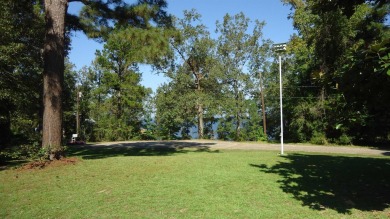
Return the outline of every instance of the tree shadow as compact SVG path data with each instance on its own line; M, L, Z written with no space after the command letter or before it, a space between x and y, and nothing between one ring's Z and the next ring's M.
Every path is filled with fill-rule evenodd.
M170 141L152 141L148 142L146 141L144 142L131 142L121 143L106 145L73 145L68 147L67 152L67 156L80 156L84 159L99 159L111 157L122 156L169 156L175 154L180 154L192 152L201 152L218 153L218 150L211 150L209 147L215 143L200 143L192 142Z
M7 160L0 161L0 171L12 169L15 169L29 162L26 160L15 160L9 159Z
M382 155L386 156L390 156L390 152L383 152Z
M264 164L250 164L251 166L259 168L262 172L281 175L282 179L278 181L280 187L285 193L292 194L296 200L301 201L303 206L308 206L315 210L333 209L340 213L350 213L352 209L358 209L362 211L371 211L375 210L380 211L390 206L390 159L386 158L370 158L320 155L290 154L283 161L269 167Z

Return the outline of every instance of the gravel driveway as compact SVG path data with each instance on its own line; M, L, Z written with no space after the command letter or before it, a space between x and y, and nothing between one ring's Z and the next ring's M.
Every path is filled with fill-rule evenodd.
M242 150L261 150L276 151L280 153L281 144L268 144L252 142L235 142L211 140L177 140L175 141L133 141L111 142L106 142L93 144L89 145L93 147L96 146L126 147L145 148L156 148L160 147L177 148L195 148L215 150L227 149ZM365 147L347 146L326 146L314 145L292 144L284 144L284 150L285 154L289 152L312 152L336 154L344 154L367 155L390 156L390 148L384 149L377 149Z

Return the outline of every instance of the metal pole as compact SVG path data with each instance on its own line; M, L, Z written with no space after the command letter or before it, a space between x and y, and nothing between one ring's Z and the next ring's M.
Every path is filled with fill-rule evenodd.
M280 129L281 129L280 135L281 139L281 155L285 154L284 153L283 136L283 111L282 90L282 77L281 60L281 55L279 55L279 69L280 85L280 117L281 125Z

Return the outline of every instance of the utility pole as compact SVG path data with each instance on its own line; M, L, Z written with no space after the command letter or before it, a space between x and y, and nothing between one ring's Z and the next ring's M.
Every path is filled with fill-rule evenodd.
M282 77L281 58L281 53L285 51L286 49L286 45L285 43L281 43L279 44L274 44L274 51L278 53L279 55L279 73L280 91L280 127L281 133L280 131L281 143L281 155L285 154L284 153L284 149L283 134L283 103L282 96L283 98L282 91Z

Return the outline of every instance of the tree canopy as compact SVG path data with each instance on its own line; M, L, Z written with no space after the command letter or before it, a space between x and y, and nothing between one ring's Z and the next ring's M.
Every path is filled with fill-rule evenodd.
M312 99L294 100L293 113L291 119L291 135L298 140L307 140L316 136L333 141L347 143L384 142L389 140L389 107L390 92L389 87L390 78L388 74L389 66L387 57L389 53L389 26L385 24L388 17L389 5L383 1L314 1L289 1L295 11L290 15L299 34L291 38L289 53L292 55L290 72L297 72L290 79L295 87L313 87L309 89L295 90L293 95L308 97L313 97ZM300 133L296 130L307 130Z

